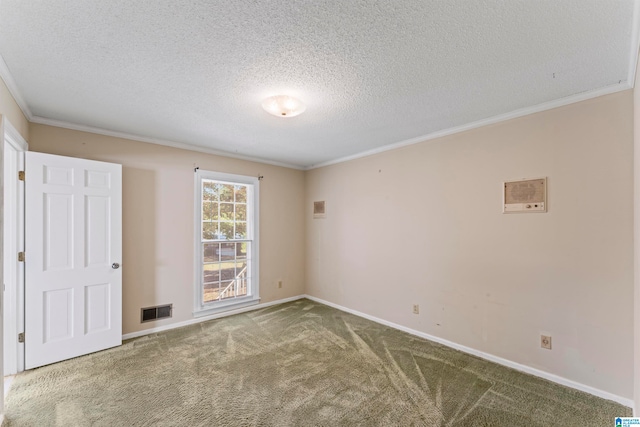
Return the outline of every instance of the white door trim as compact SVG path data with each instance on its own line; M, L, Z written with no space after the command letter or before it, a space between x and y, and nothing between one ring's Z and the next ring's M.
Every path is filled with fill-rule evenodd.
M24 370L24 344L19 344L17 338L19 333L24 332L24 265L18 262L17 257L18 252L24 251L24 182L18 180L18 171L24 170L24 152L28 150L28 144L7 118L3 117L0 126L3 137L4 161L4 170L3 174L4 182L4 278L3 313L4 375L12 375Z

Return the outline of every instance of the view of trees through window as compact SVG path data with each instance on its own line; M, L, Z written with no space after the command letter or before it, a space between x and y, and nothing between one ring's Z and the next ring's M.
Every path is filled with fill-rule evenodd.
M213 180L204 179L201 181L202 189L201 244L203 257L202 284L204 303L245 296L250 292L250 277L251 231L248 225L248 210L251 206L248 202L249 185L222 182Z

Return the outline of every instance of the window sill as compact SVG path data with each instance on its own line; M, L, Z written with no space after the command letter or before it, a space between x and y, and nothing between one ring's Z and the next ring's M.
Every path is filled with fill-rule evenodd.
M202 308L194 310L193 315L194 318L202 317L235 310L259 304L261 298L257 297L249 297L240 299L235 299L232 301L227 301L216 303L202 307Z

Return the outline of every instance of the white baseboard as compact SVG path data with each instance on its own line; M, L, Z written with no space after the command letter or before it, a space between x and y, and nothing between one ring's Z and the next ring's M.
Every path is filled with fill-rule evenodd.
M309 295L304 295L305 298L372 321L383 325L388 326L425 339L439 343L451 348L470 354L495 363L554 382L568 387L588 393L601 398L619 403L630 408L634 409L634 401L590 386L567 379L563 377L540 370L459 344L416 330L382 319Z
M126 340L139 337L150 334L169 330L194 324L229 316L246 312L257 310L276 305L301 299L305 298L304 294L292 297L291 297L265 303L257 304L233 310L226 311L221 313L217 313L207 316L199 317L185 321L147 329L130 333L124 334L123 333L122 340Z

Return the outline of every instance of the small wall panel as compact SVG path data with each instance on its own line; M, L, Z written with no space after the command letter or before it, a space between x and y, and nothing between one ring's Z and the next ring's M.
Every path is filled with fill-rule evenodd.
M546 178L538 178L534 179L525 179L513 181L508 181L504 183L503 203L503 213L510 213L537 212L542 213L546 212Z
M313 217L314 219L321 218L325 218L326 213L325 210L325 201L314 201L313 204Z

